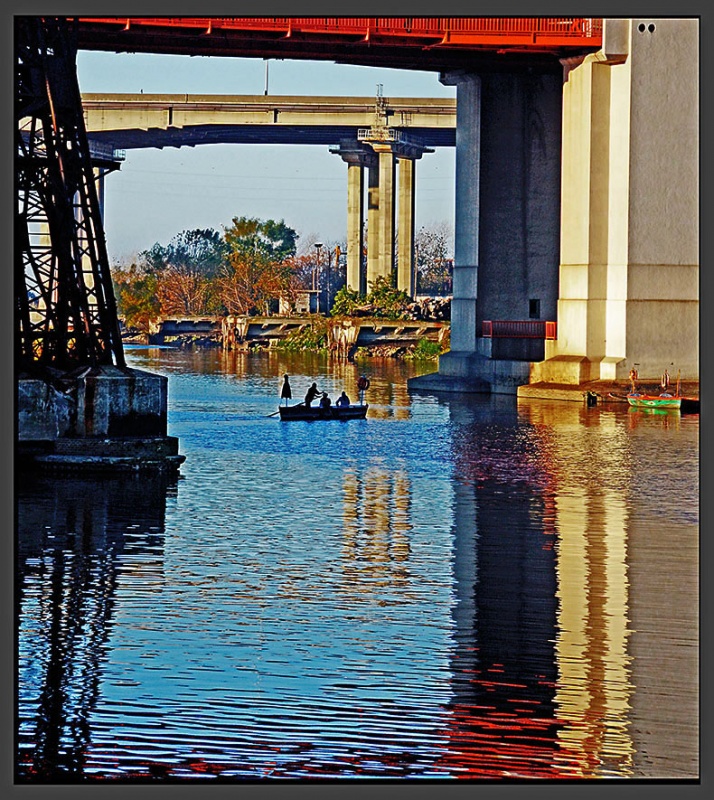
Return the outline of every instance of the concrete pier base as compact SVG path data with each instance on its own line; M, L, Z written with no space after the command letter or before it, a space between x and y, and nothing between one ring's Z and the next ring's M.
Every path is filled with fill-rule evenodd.
M410 379L408 383L409 388L449 392L464 392L517 395L519 386L529 382L530 363L526 361L502 360L492 359L475 352L457 352L451 351L439 357L439 372Z
M178 439L167 435L167 381L166 377L128 368L103 366L85 368L69 373L46 372L42 374L19 376L17 384L17 465L21 468L90 472L158 470L175 471L185 459L178 451Z

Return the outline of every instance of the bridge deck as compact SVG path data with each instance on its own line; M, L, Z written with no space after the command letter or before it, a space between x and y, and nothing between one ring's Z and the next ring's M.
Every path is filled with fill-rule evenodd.
M347 63L437 71L465 67L481 69L530 68L561 69L558 58L597 51L602 45L602 20L589 18L435 17L261 17L236 18L220 17L78 17L78 45L80 49L181 54L331 60Z

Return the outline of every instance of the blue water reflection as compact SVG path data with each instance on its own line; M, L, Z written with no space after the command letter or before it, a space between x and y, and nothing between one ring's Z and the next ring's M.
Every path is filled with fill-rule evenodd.
M64 479L24 481L18 492L18 780L262 780L267 778L432 777L492 778L691 777L697 773L697 485L698 417L631 415L626 409L516 401L513 397L418 395L405 389L413 365L370 361L370 415L347 423L281 423L274 417L281 375L289 371L295 398L314 380L334 396L343 388L356 398L357 367L312 357L142 350L131 353L132 364L169 375L170 427L187 457L177 484L145 479L92 482ZM657 673L651 654L655 642L666 674ZM652 475L677 495L652 489ZM668 724L651 725L665 707Z

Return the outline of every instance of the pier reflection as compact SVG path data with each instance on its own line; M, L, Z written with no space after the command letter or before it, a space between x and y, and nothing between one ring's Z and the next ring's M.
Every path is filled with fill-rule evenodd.
M125 571L140 569L144 580L154 585L162 581L166 497L176 492L176 478L154 475L97 480L63 477L24 477L17 493L16 571L15 575L18 640L17 666L19 691L17 709L18 779L48 781L82 776L85 756L90 744L90 718L100 690L104 657L113 622L117 586Z
M375 466L364 468L355 466L345 470L343 478L343 538L342 543L343 589L351 593L370 593L387 586L402 588L407 586L409 577L411 485L406 470L390 470Z
M551 777L560 774L556 763L559 723L555 709L556 679L554 648L557 620L554 530L550 520L549 475L541 460L538 440L523 436L513 404L493 397L489 402L449 402L452 431L455 503L454 523L455 631L456 647L451 660L453 700L447 706L449 722L445 732L450 742L438 766L464 778Z
M696 450L687 436L674 436L687 422L677 414L644 414L620 408L572 403L519 402L514 409L494 398L481 402L449 402L455 470L455 572L458 600L455 612L458 647L452 663L455 698L451 706L449 769L469 766L464 775L586 778L645 774L655 757L665 775L684 776L697 770L697 659L691 656L698 640L697 518L689 510L696 506Z

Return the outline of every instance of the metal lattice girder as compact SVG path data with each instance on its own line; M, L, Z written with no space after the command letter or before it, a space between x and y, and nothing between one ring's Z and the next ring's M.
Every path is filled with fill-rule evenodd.
M72 30L64 18L17 17L15 23L16 77L16 181L17 201L15 230L16 354L21 365L39 364L69 370L81 365L125 364L104 236L95 173L87 140L76 73L76 54Z

